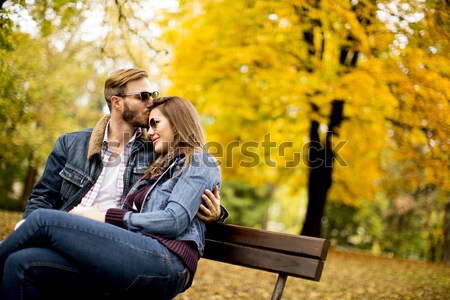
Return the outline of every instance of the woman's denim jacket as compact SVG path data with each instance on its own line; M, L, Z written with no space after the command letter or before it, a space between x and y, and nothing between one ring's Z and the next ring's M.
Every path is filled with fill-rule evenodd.
M124 228L132 231L148 233L171 239L187 241L193 241L197 244L200 255L203 255L205 243L205 237L206 225L196 215L201 202L201 197L206 188L212 191L217 184L220 188L221 180L221 173L216 159L207 153L195 153L191 161L180 174L185 158L176 158L169 168L164 172L148 191L140 213L127 212L124 217ZM143 185L147 184L147 180L141 180L130 191L129 195Z
M34 188L29 198L23 217L24 219L33 211L39 208L50 208L64 210L68 211L81 202L82 198L91 188L102 171L103 165L101 159L101 145L109 116L105 116L94 128L67 133L58 138L56 144L48 158L42 177ZM131 152L124 174L124 188L123 192L125 196L130 188L143 174L148 167L153 162L154 156L153 147L149 141L142 138L137 138L134 143Z

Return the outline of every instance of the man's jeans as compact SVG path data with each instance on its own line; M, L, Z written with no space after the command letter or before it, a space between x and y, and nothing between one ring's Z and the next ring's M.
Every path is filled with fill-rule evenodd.
M24 223L0 244L0 273L2 277L2 299L44 299L50 297L64 299L77 298L85 295L89 296L106 294L121 295L127 298L171 299L184 289L188 271L184 266L180 259L157 241L147 236L125 230L116 226L69 214L61 211L46 209L38 209L30 214Z

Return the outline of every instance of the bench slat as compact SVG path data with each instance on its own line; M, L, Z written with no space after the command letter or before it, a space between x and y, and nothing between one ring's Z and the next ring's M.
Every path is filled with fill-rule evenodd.
M328 251L329 245L329 241L324 239L305 236L274 232L242 226L227 224L215 223L217 224L209 224L207 229L206 238L212 240L222 241L228 243L243 245L247 245L253 247L258 247L266 249L271 249L282 252L298 255L315 257L325 261Z
M319 281L322 273L324 262L320 260L306 257L296 256L289 255L257 248L250 248L245 246L229 244L210 240L207 240L205 249L204 258L237 265L278 273L284 273L291 276L317 281Z

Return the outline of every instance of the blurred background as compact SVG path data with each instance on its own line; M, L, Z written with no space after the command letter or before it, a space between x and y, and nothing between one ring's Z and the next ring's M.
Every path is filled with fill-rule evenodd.
M162 95L179 95L193 102L201 114L207 133L209 151L218 158L223 172L222 203L230 212L229 222L272 230L328 238L334 247L412 259L450 263L449 126L449 105L450 85L448 0L303 0L267 1L245 0L137 1L40 0L0 1L0 209L22 211L33 186L39 178L46 160L58 136L65 132L91 127L108 111L103 98L103 85L108 73L119 68L136 67L146 69Z

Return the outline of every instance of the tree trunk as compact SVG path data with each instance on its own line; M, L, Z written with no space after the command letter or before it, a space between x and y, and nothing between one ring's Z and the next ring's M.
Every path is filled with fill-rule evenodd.
M444 225L444 236L443 255L443 262L447 264L450 264L450 201L448 201L445 206Z
M25 180L21 198L22 205L22 209L25 209L28 199L36 183L37 169L30 164L29 164Z
M336 129L341 123L343 119L343 109L344 101L335 99L332 103L332 110L326 136L325 143L321 143L319 132L319 124L316 120L311 121L310 136L310 142L308 160L309 167L308 190L308 203L306 217L300 234L315 237L320 237L321 233L321 220L324 214L324 210L327 198L327 194L332 184L332 175L334 155L332 147L332 143L331 139ZM318 111L317 107L313 105L313 110Z

